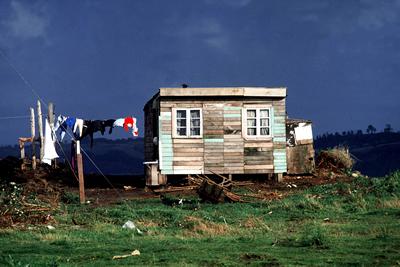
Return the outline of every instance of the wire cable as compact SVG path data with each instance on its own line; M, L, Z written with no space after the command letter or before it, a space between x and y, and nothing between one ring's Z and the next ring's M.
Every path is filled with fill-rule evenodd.
M26 79L18 69L14 66L9 58L1 48L0 49L0 53L4 59L11 68L32 92L46 108L48 111L48 107L46 102L45 102L34 88L30 82ZM86 156L93 165L99 172L107 182L115 191L117 194L127 205L130 209L131 208L133 212L135 210L130 206L128 204L123 198L122 196L114 186L111 182L101 170L94 161L83 148L82 146L81 149ZM55 139L60 147L69 165L69 166L74 174L75 178L79 180L76 175L75 171L73 169L71 164L68 159L67 160L66 154L60 143L56 137ZM71 138L73 138L71 134L67 131L66 131ZM55 134L53 129L53 134Z
M0 53L4 59L11 68L19 77L31 90L34 94L35 95L38 97L39 101L46 105L48 104L44 101L33 87L32 85L22 74L12 63L5 53L1 47L0 49Z
M4 117L0 117L0 120L14 119L18 119L29 118L31 117L27 115L25 116L14 116Z

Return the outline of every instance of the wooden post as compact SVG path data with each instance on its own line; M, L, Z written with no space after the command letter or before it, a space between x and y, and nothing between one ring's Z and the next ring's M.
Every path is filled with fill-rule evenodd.
M85 195L84 182L83 163L81 151L80 142L78 139L76 142L76 156L78 172L79 182L79 189L80 203L83 204L85 203Z
M35 118L34 109L32 108L30 108L31 114L31 129L32 147L32 169L35 170L36 168L36 154L35 137Z
M25 170L25 165L26 161L25 156L25 148L24 143L21 139L21 138L18 139L19 143L20 153L20 157L22 161L21 168L21 170Z
M54 120L55 122L54 113L54 104L51 102L49 102L48 105L48 115L49 123L52 134L53 134L54 130ZM54 169L56 166L56 161L55 159L53 160L54 164Z
M283 182L283 173L276 173L274 174L275 178L275 182L279 182L277 183Z
M42 161L44 154L44 144L43 127L43 121L42 117L41 104L39 100L37 102L38 123L38 126L40 146L40 161Z
M20 139L19 141L20 154L20 158L23 160L25 160L25 152L24 141L23 143Z

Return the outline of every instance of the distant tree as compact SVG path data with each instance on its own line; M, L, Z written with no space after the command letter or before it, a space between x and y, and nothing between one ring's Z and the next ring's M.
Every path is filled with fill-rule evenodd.
M342 134L342 136L346 136L347 132L345 131L343 131Z
M340 133L339 132L335 132L334 136L335 134L335 138L336 137L340 136Z
M385 133L389 133L393 131L393 127L392 129L391 124L386 124L384 130Z
M368 125L368 127L366 131L368 134L374 134L376 132L376 128L372 125Z
M357 134L356 132L357 135L362 135L363 134L362 130L357 130Z

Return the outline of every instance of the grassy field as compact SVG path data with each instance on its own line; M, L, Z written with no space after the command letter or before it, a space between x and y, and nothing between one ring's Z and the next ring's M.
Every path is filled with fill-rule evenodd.
M400 265L400 171L382 179L357 178L351 184L339 183L313 187L303 191L299 191L281 200L275 200L266 202L213 204L193 203L174 207L163 205L159 199L136 200L105 207L96 207L85 205L64 204L53 217L55 229L51 230L44 225L33 226L22 229L0 229L0 266L138 266L234 266L247 265L260 266L281 265L285 266L296 265L370 265L387 266ZM132 220L143 233L120 227L128 220ZM141 255L112 260L113 256L128 254L137 249Z

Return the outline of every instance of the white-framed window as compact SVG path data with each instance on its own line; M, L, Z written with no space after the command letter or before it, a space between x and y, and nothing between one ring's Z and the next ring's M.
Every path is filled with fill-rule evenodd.
M250 107L244 109L243 115L244 120L243 122L244 126L243 132L246 137L251 138L264 138L271 137L271 108L267 107Z
M175 108L173 111L173 137L180 138L193 138L202 137L202 130L203 126L202 117L202 110L199 108Z

